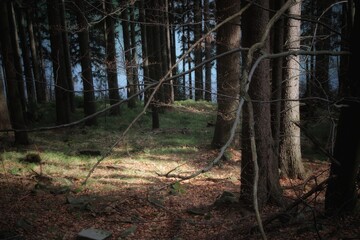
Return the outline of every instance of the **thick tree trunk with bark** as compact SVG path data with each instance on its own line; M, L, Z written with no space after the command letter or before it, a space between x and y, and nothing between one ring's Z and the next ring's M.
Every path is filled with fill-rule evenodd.
M330 180L326 193L325 208L327 215L336 215L346 213L353 213L356 207L358 201L357 186L356 181L359 170L360 160L360 102L357 100L360 96L360 84L358 76L358 56L360 56L360 45L359 47L360 38L358 31L360 28L360 3L355 0L355 15L354 24L351 31L350 46L351 55L350 56L350 63L348 71L348 87L349 91L346 99L340 104L344 104L341 110L337 131L334 153L334 157L340 164L332 162L331 167L330 176L334 178Z
M259 169L258 198L259 208L263 207L267 202L272 201L278 203L282 203L282 196L279 181L278 163L274 157L272 136L271 127L271 117L269 100L271 99L270 72L270 65L268 60L263 60L258 66L253 75L251 84L248 92L252 100L256 100L253 104L255 127L255 137ZM269 20L269 15L268 11L264 10L269 8L269 4L268 0L258 0L254 2L260 4L264 9L255 6L251 6L245 13L242 18L242 30L243 34L242 41L244 47L250 47L254 44L260 41L265 31L265 27ZM251 205L253 204L254 165L252 158L249 127L249 121L246 107L244 113L243 125L241 175L241 193L240 197L242 201ZM268 40L263 48L265 52L269 52L269 42Z
M0 2L0 44L2 52L2 59L4 66L5 74L5 78L7 93L8 106L11 124L13 129L24 129L26 128L25 124L23 108L21 104L19 91L17 83L16 69L14 67L14 57L17 53L12 50L11 43L11 30L9 22L9 16L7 6L8 3L3 1L4 2ZM19 132L15 131L15 143L20 144L29 144L28 136L27 132Z
M300 128L294 124L296 123L300 124L300 107L298 99L299 99L300 71L300 60L299 56L292 55L287 57L286 62L286 68L284 74L284 96L285 100L283 105L282 118L282 122L281 120L283 134L280 143L280 162L281 170L283 175L292 178L299 178L301 179L305 177L305 170L302 162L301 153L300 132ZM300 50L300 26L301 22L297 19L289 18L287 21L287 26L286 47L288 51L295 51ZM289 8L289 16L301 16L301 5L299 0L298 3Z
M230 135L230 130L235 120L236 111L238 104L240 73L240 53L235 53L222 57L217 60L217 79L218 95L217 99L218 105L217 117L214 134L212 142L212 147L217 148L222 147L227 142ZM240 18L237 18L232 21L219 28L217 34L217 53L218 55L236 48L240 47ZM232 1L231 2L225 1L217 1L216 4L218 21L220 22L240 10L240 2Z

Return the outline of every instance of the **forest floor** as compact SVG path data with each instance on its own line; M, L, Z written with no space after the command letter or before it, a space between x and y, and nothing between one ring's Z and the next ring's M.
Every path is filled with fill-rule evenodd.
M241 153L236 149L227 149L226 158L209 171L189 180L182 181L164 176L169 173L187 175L206 167L219 153L208 148L213 129L206 124L214 119L208 108L192 108L187 105L185 109L170 111L169 115L161 115L163 128L153 131L148 128L149 119L137 124L126 140L120 141L109 156L100 162L85 185L83 183L88 173L100 157L91 155L103 154L117 140L120 133L129 124L116 119L108 118L97 127L90 128L78 127L66 130L56 130L31 134L32 145L24 147L11 146L11 135L1 135L0 197L0 239L75 239L81 230L91 228L104 230L111 233L110 240L123 239L261 239L253 211L245 208L238 201L240 186L240 169ZM279 215L284 209L268 204L261 212L261 217L265 225L265 232L268 239L360 239L360 213L355 213L350 217L328 219L323 215L325 190L321 190L308 197L290 211ZM289 205L318 185L328 177L329 164L324 161L303 159L308 174L306 180L279 179ZM270 222L266 223L272 216L279 216Z

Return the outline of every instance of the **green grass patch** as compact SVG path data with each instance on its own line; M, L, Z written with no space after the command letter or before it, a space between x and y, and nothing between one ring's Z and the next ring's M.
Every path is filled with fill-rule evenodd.
M176 102L172 107L166 108L160 115L160 129L151 130L151 111L146 112L131 128L124 139L121 138L123 131L127 128L143 109L143 105L139 103L136 108L130 109L125 105L121 107L121 116L111 116L104 114L98 117L96 126L87 127L82 125L57 130L29 133L32 145L23 150L15 149L9 149L2 153L3 167L0 171L13 175L32 176L36 173L51 177L53 181L62 186L68 186L75 182L79 183L84 180L90 170L101 156L93 156L81 155L81 150L95 150L104 154L120 139L119 143L108 157L97 167L87 185L91 189L97 190L99 184L109 190L114 189L115 184L131 184L138 185L155 183L157 175L153 172L166 172L182 164L191 159L205 146L210 144L214 129L207 127L207 122L215 122L216 112L216 105L203 101L197 102L190 100ZM55 122L55 106L53 102L39 106L39 115L47 116L34 123L33 127L49 126ZM29 153L39 154L41 158L41 165L25 163L19 160ZM77 108L71 119L81 119L83 108ZM77 97L77 107L82 107L81 99ZM79 187L73 185L74 189L83 190ZM148 166L152 168L150 172Z

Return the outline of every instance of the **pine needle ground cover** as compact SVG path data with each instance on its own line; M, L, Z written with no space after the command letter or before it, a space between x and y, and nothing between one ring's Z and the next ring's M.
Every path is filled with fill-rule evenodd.
M212 124L215 120L216 106L205 102L182 101L160 114L160 130L151 130L151 113L147 113L139 120L106 158L95 168L86 185L82 184L89 172L103 154L107 152L141 109L123 109L121 117L102 116L98 120L98 126L94 127L79 126L66 129L30 133L32 144L25 148L11 146L11 136L5 134L0 137L2 141L0 175L0 236L16 236L26 239L76 239L77 234L84 229L93 228L111 232L111 239L260 239L258 231L250 231L256 224L255 217L252 211L244 210L238 203L241 153L236 147L227 150L225 160L208 172L186 181L165 177L170 173L186 176L204 167L216 157L218 151L210 149L213 130ZM319 235L325 238L359 236L359 229L353 225L358 216L337 223L318 216L323 207L324 193L320 192L308 200L309 206L300 208L301 217L278 220L265 227L268 239L298 239L308 238L315 239ZM297 199L327 176L328 163L319 161L306 162L310 178L303 180L280 179L286 199ZM268 206L261 212L263 220L280 211L276 206Z

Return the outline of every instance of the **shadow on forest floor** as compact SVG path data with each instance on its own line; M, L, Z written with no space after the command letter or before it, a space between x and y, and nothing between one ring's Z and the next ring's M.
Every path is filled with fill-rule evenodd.
M209 144L213 129L208 127L206 123L214 120L214 114L194 109L190 114L182 109L178 112L172 111L163 117L162 130L152 131L143 127L149 122L148 115L128 133L126 138L117 145L112 154L99 164L84 187L82 183L100 156L80 155L80 150L98 151L103 155L117 139L126 124L123 119L109 117L97 127L77 127L65 130L31 133L32 145L25 147L15 147L10 144L11 140L7 135L0 136L2 145L0 173L0 240L16 235L21 239L35 240L44 239L74 239L82 229L93 228L106 230L112 233L110 240L123 239L261 239L260 233L251 230L257 224L252 210L246 210L238 201L240 186L240 153L235 149L226 150L226 159L209 171L189 180L178 182L177 179L163 177L167 173L187 175L204 167L216 157L217 151L209 149ZM265 227L268 239L355 239L360 236L359 214L339 220L322 218L324 191L312 196L297 208L296 214L283 216ZM280 179L285 199L296 199L328 176L328 163L321 161L304 161L310 176L317 176L303 180ZM266 219L282 209L270 205L265 207L261 213L262 219ZM23 161L28 154L38 154L42 163ZM205 111L213 110L213 105Z

